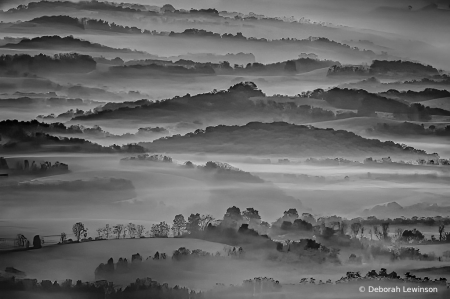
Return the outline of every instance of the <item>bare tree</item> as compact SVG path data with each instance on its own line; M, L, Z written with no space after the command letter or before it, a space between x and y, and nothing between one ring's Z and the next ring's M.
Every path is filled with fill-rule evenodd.
M202 215L200 218L200 223L199 221L200 229L201 230L205 230L208 225L214 221L214 218L210 215Z
M113 227L113 233L117 235L117 239L119 239L121 234L124 229L124 225L122 224L118 224L114 226Z
M439 224L439 229L438 227L439 233L439 241L442 241L443 240L443 236L445 231L445 225L443 224Z
M75 224L74 223L72 230L77 239L78 243L80 241L81 237L83 234L87 234L87 230L84 225L83 223L79 222Z
M379 227L380 226L375 226L377 225L373 226L373 232L374 234L378 239L379 240L383 239L383 234Z

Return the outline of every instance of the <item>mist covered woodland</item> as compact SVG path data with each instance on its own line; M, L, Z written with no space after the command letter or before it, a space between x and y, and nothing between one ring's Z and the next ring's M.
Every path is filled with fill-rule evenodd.
M367 1L345 0L256 0L122 1L0 0L0 298L306 298L445 298L449 297L450 261L450 31L450 2L435 0ZM417 289L394 294L360 291L373 287Z

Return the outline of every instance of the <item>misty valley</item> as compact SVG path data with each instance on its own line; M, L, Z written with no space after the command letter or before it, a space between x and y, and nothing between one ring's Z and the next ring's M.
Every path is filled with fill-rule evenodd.
M158 0L0 0L0 298L77 299L179 298L220 299L243 298L287 299L294 298L450 298L450 62L450 6L448 1L432 0L367 1L355 0L257 0L225 1L195 0L166 2Z

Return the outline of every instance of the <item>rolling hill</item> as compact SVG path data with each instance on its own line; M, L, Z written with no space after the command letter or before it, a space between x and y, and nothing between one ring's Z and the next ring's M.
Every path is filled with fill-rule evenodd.
M173 136L156 140L150 143L140 144L153 152L167 152L172 153L193 152L231 154L264 155L291 156L301 157L336 156L350 157L374 155L413 156L425 155L426 152L390 142L382 142L378 140L366 139L355 134L343 130L321 129L308 126L295 125L282 122L267 123L253 122L243 126L223 126L211 127L181 136Z

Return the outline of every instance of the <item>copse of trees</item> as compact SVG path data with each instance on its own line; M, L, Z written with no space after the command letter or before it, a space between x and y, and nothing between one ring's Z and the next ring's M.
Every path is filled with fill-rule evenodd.
M10 43L3 46L1 48L18 49L36 49L34 48L43 49L48 49L64 51L72 51L79 48L88 49L92 51L130 53L148 54L147 53L139 51L127 49L126 48L120 49L112 48L96 43L92 43L86 40L78 39L71 35L63 37L56 35L51 36L43 36L35 37L30 39L26 38L21 39L19 43Z
M439 128L433 125L426 127L422 124L418 124L409 122L405 122L401 123L390 124L384 123L378 123L372 128L367 131L370 133L380 133L396 135L413 135L418 136L416 135L427 136L450 136L450 125L443 127Z
M388 222L392 225L415 225L422 224L428 226L433 226L441 224L446 225L450 225L450 216L442 217L444 216L428 217L422 217L414 216L410 218L403 217L393 218L379 219L374 216L370 216L365 219L361 219L361 223L364 225L379 225L384 222Z
M29 21L30 23L45 24L53 24L57 26L59 24L63 24L67 26L72 26L77 27L84 30L97 30L115 32L119 33L138 34L151 34L151 32L147 30L143 30L136 27L132 26L119 25L113 22L108 22L104 20L100 20L88 18L76 18L65 15L61 15L57 16L43 16L33 19Z
M174 65L153 63L148 65L136 65L114 66L109 69L111 74L115 74L123 76L125 75L130 76L142 76L147 73L156 72L161 72L171 74L179 74L196 75L194 74L203 75L214 75L215 73L214 69L208 65L195 65L191 67L187 67L182 65Z
M338 50L347 50L355 53L361 52L361 53L374 58L378 56L372 51L370 50L361 50L356 47L352 47L346 44L340 43L329 39L324 37L310 37L305 39L289 38L274 39L272 40L264 38L246 37L240 31L235 34L229 33L220 34L209 31L203 29L189 28L182 32L177 32L171 31L169 34L170 37L184 37L213 38L223 40L245 41L252 42L274 44L282 44L305 45L311 44L318 45L325 45L329 47Z
M0 55L0 69L10 74L33 73L87 73L96 69L96 62L90 55L83 55L76 53L63 53L59 54L55 54L54 57L42 54L34 56L26 54L4 55Z
M418 242L422 241L425 237L424 236L419 230L415 229L411 230L405 230L401 235L400 240L402 241L409 242L413 241Z
M75 132L80 128L67 127L61 123L49 124L45 124L35 120L31 121L6 120L0 122L0 135L9 137L10 140L0 146L0 151L8 152L29 151L30 145L39 150L47 150L46 145L55 147L51 150L65 152L86 152L109 153L125 152L132 153L144 153L147 151L141 146L136 144L114 145L107 147L79 138L58 137L46 133L61 132L66 132L71 133Z
M290 292L283 292L283 285L276 279L265 277L257 277L246 280L241 285L231 285L217 284L215 288L204 292L193 291L187 288L178 286L170 287L166 284L161 284L149 278L141 278L123 288L105 280L93 283L78 281L74 284L70 278L61 283L44 280L39 282L35 279L22 279L8 278L0 281L0 291L13 297L20 295L31 296L37 294L44 296L62 296L69 295L73 297L100 299L107 297L112 299L154 298L166 299L171 298L211 299L228 298L247 298L256 297L279 299L284 298L288 299L297 298L298 294ZM330 280L324 281L312 278L302 278L297 285L307 289L308 285L322 287L310 289L317 292L324 288L323 294L329 294L330 291L341 292L343 288L347 289L376 282L382 285L389 283L401 284L407 287L435 287L442 296L446 297L450 292L446 287L447 279L442 277L434 279L418 277L410 272L405 273L403 278L394 271L390 273L383 267L380 271L370 270L364 277L358 272L348 272L334 283Z
M212 119L233 119L241 122L258 121L265 122L268 118L278 120L286 120L295 123L309 121L332 120L358 116L355 112L336 113L332 111L308 105L299 105L298 101L291 100L286 102L279 102L266 97L253 82L243 82L230 87L228 90L215 90L211 92L192 96L188 94L182 97L177 96L171 99L155 101L151 103L140 101L131 102L125 106L112 109L103 109L81 115L74 115L74 120L97 120L107 118L133 119L152 117L159 119L172 120L178 122L183 121L190 122L194 119L207 123Z
M302 96L306 97L322 99L326 101L336 108L345 109L358 110L358 114L362 116L376 116L375 112L383 112L392 113L398 118L406 117L407 119L417 121L426 121L430 119L432 115L441 115L450 116L450 111L442 109L426 107L419 103L414 103L410 104L388 98L378 94L370 93L362 89L350 89L336 87L328 90L318 89L302 94Z
M395 61L385 60L375 60L369 65L336 65L329 68L327 76L351 75L364 76L391 76L398 75L421 76L432 77L440 74L438 70L432 66L410 61L405 61L399 60Z
M8 170L9 175L21 175L25 174L38 175L46 175L60 173L64 173L69 171L69 168L67 164L57 161L53 164L49 161L43 161L36 163L36 161L31 162L27 159L20 161L21 160L16 161L15 165L10 167L8 164L6 159L0 156L0 169Z

